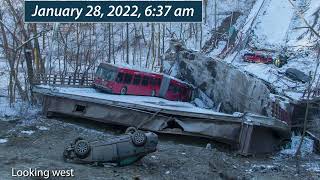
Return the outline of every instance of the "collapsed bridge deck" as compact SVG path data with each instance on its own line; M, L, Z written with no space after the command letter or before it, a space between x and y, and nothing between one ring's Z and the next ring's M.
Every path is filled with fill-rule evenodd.
M274 151L274 148L284 139L288 138L290 130L287 124L276 119L252 114L243 114L239 113L232 115L216 112L206 109L199 108L187 102L177 102L155 97L120 95L107 94L99 92L92 88L83 88L57 87L45 85L38 85L32 88L34 92L43 96L43 110L46 115L60 114L84 118L111 124L117 124L127 126L134 126L142 129L156 132L198 136L204 137L216 140L227 144L236 145L240 153L244 155L260 153L266 153Z

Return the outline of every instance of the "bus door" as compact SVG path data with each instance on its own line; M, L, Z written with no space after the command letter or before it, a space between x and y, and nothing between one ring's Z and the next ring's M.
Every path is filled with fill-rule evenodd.
M151 91L151 96L159 96L159 92L161 84L161 78L156 76L154 76L150 79Z
M141 91L142 89L141 90L141 85L142 75L138 73L135 73L133 77L132 85L130 86L132 94L139 95L143 95Z
M160 87L159 93L159 97L165 98L168 90L171 79L167 76L164 75L162 78L162 81Z
M151 94L151 89L150 84L149 80L150 82L150 77L148 75L144 75L142 78L141 85L139 89L139 93L142 95L150 96Z
M133 86L134 88L133 84L132 86L133 73L129 72L125 72L124 74L123 83L121 90L121 92L119 93L124 94L134 94ZM125 93L122 92L126 91L125 92Z

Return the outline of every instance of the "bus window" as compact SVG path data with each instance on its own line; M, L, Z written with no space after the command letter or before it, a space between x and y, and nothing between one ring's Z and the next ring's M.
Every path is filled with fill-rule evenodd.
M109 80L114 80L116 75L116 71L112 70L110 70L102 69L102 75L101 76L106 80L111 81Z
M148 76L144 76L141 84L144 86L148 86L149 77Z
M173 93L174 89L174 87L171 83L168 89L168 91L172 91Z
M129 84L131 83L132 78L132 74L125 74L124 81L124 83Z
M151 81L150 82L152 86L155 86L156 84L156 78L151 78Z
M133 84L135 85L139 85L141 80L141 76L139 75L135 75L134 77Z
M161 79L157 79L157 85L160 86L161 86Z
M104 76L104 69L99 67L96 73L97 76L103 78Z
M180 88L177 86L175 86L174 89L174 93L180 93Z
M179 93L179 87L177 85L171 84L170 85L168 90L176 94L177 93Z
M120 83L121 81L122 83L123 79L124 74L119 72L117 77L116 82Z

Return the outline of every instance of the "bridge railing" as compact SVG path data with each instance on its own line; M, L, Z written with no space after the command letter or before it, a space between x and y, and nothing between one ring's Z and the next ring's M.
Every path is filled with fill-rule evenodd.
M83 87L91 87L94 78L94 74L92 73L82 74L84 73L75 73L69 72L71 73L57 74L59 73L43 74L36 74L34 79L34 83L38 85L44 84L43 85L63 86Z

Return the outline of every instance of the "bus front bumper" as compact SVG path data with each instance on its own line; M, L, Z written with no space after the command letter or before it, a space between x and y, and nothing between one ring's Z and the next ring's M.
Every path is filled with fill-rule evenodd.
M93 84L93 86L94 88L102 91L108 93L112 93L112 89L98 84Z

